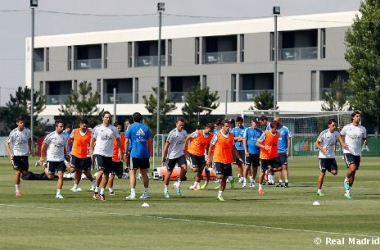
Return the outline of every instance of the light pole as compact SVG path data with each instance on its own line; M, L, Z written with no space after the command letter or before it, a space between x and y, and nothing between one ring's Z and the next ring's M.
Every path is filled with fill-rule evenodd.
M273 7L274 23L274 47L275 45L274 52L274 94L273 109L277 111L278 93L278 48L278 37L277 22L277 18L279 14L280 16L280 6L275 6Z
M34 72L35 68L34 61L34 24L35 8L38 7L38 0L30 0L31 16L31 67L31 113L30 111L31 117L30 125L31 137L31 145L32 153L31 151L32 157L34 154L34 118Z
M161 75L161 37L162 17L162 12L166 11L165 10L165 3L163 2L158 2L157 7L157 8L159 15L159 29L158 48L158 76L157 95L157 134L161 133L160 132L160 95Z

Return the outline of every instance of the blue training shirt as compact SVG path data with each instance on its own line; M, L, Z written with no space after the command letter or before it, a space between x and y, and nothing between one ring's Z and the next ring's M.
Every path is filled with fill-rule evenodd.
M244 135L243 137L247 139L247 145L248 153L251 154L259 154L260 152L260 148L256 146L256 143L258 139L263 133L263 131L257 128L254 128L250 127L245 130Z
M288 128L285 126L281 125L277 130L280 134L280 136L278 142L278 153L286 153L288 149L288 139L292 137L290 132Z
M67 142L71 134L70 134L65 130L62 132L65 137L66 137L65 146L65 147L67 146ZM73 144L73 140L72 140L68 148L68 151L66 152L69 156L71 153Z
M135 122L129 126L127 131L126 132L126 138L130 140L129 144L132 144L132 148L131 155L132 158L149 158L149 154L147 144L148 139L152 136L149 129L147 125L141 123Z
M243 126L241 127L236 127L232 129L231 133L233 133L235 137L243 137L244 135L245 128ZM236 150L240 151L244 151L244 148L243 141L234 141L234 144L236 148Z

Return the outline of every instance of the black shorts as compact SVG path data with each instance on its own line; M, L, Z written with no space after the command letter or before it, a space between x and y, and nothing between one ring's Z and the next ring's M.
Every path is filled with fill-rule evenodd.
M233 157L235 164L239 166L240 167L242 167L243 163L238 159L240 158L236 158L236 157L233 153ZM245 151L243 150L237 150L238 154L242 160L243 159L245 158Z
M287 167L288 163L288 158L286 154L287 153L279 153L279 157L278 157L280 161L281 166L282 165L286 165Z
M350 165L354 164L356 165L356 169L359 169L361 158L362 157L351 154L347 153L345 154L344 155L344 160L346 164L346 165L348 169Z
M99 172L100 170L104 171L105 174L108 174L112 172L112 168L113 166L112 161L112 157L108 157L100 155L94 155L95 164Z
M149 157L147 158L133 158L132 156L132 166L130 166L131 171L132 170L143 169L149 169L150 167Z
M204 168L206 165L205 156L199 156L191 154L190 155L190 161L193 168Z
M118 176L118 178L121 178L123 174L123 163L120 161L113 161L112 164L113 165L112 168L111 174Z
M49 161L48 160L47 165L48 172L50 175L55 174L56 171L60 171L64 172L66 170L66 166L64 161L57 162L53 162Z
M180 168L182 165L186 165L187 164L186 159L184 155L181 156L177 158L172 159L168 159L166 166L167 164L167 170L168 170L172 171L177 163Z
M73 155L71 157L71 162L70 162L72 167L76 169L85 170L91 170L91 168L92 162L90 157L83 158L79 158Z
M270 159L261 159L261 171L264 172L269 169L269 166L271 166L271 168L277 168L281 167L280 159L277 157Z
M319 167L322 172L325 172L326 170L330 172L334 170L337 171L338 169L337 163L335 159L336 158L320 158L319 161Z
M245 157L245 163L247 166L251 166L256 167L260 166L260 161L259 154L249 154L249 157Z
M28 156L14 156L12 160L11 159L13 169L22 171L23 170L28 171L29 167Z
M215 162L215 173L218 175L223 175L224 177L231 176L232 176L232 167L230 163L226 164L221 163L217 162Z

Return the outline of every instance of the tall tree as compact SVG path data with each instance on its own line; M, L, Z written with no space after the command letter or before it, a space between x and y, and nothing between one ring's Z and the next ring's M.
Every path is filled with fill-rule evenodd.
M346 34L346 46L345 59L350 63L348 87L351 94L349 98L349 102L354 108L362 111L364 117L375 124L375 132L379 132L380 114L380 21L380 0L367 0L361 2L359 10L360 14L357 14L351 27Z
M331 92L323 92L322 96L322 100L325 102L321 105L322 111L337 111L350 110L351 108L349 104L348 103L348 98L347 83L344 81L339 77L331 83Z
M192 131L199 127L200 125L204 125L208 122L213 122L211 119L211 115L212 111L218 108L219 104L218 99L219 101L218 91L210 92L210 87L201 88L200 84L196 84L198 85L191 87L186 95L185 104L182 109L186 122L186 127L188 131ZM198 122L198 117L199 119L199 125Z
M262 92L254 98L254 107L258 110L266 110L273 109L273 94L268 91L264 91ZM249 108L252 109L253 109L253 107Z
M67 123L69 122L74 124L78 124L82 118L90 119L94 119L100 122L101 118L100 118L104 110L97 107L97 105L99 102L99 93L97 92L93 93L92 86L91 82L84 81L79 84L78 88L78 92L72 92L66 101L64 105L61 105L61 108L58 109L60 113L60 117L63 121Z
M172 129L174 125L171 118L167 114L172 111L176 109L176 105L174 101L166 95L166 91L164 89L164 84L162 81L160 88L160 108L159 112L160 116L160 133L168 133ZM155 94L152 94L148 97L144 95L143 98L145 105L145 107L152 116L144 118L144 122L150 127L152 134L156 134L157 122L157 87L152 87L152 89Z
M14 96L11 93L10 99L6 105L6 110L3 110L2 120L6 125L8 131L12 129L16 126L15 121L16 117L21 116L25 118L26 127L30 127L31 113L31 89L26 86L23 88L19 86ZM46 98L41 96L39 91L34 91L34 99L33 120L34 126L33 128L35 136L44 136L46 129L46 124L48 120L44 122L42 118L38 117L41 112L46 108Z

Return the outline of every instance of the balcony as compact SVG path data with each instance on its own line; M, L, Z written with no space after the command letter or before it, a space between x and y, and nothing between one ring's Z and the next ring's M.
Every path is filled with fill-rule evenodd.
M176 102L179 102L184 103L186 99L187 92L168 92L168 97L169 95L170 99Z
M207 64L211 64L230 63L237 62L237 52L235 51L226 51L224 52L211 52L205 53L204 59L204 63Z
M96 69L101 69L101 59L86 59L82 60L76 60L75 63L75 69L78 70Z
M133 103L133 93L117 93L116 96L116 103L121 104L126 104ZM114 102L114 95L112 94L105 94L104 97L104 103L107 104L113 104Z
M34 71L36 72L40 72L44 71L44 62L42 61L35 61L34 64Z
M272 89L268 89L266 90L244 90L240 91L239 96L239 101L241 102L245 102L254 101L254 98L259 95L263 92L266 92L264 91L271 93L273 96L273 91Z
M282 50L281 59L284 60L299 60L316 59L318 56L318 47L299 47L297 48L283 48Z
M47 95L47 105L61 105L65 103L69 97L71 95Z
M158 66L158 56L141 56L137 57L137 66L140 67ZM165 65L165 57L163 54L161 57L161 65Z

